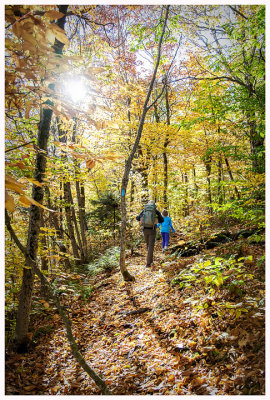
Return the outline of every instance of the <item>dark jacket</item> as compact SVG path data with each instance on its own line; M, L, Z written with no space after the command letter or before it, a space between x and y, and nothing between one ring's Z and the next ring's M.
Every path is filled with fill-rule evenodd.
M160 223L164 222L164 219L160 212L156 209L156 213L158 220L159 224ZM141 212L136 218L137 221L140 221L142 216L143 216L143 214L144 210L141 211ZM153 229L151 228L143 228L146 229Z

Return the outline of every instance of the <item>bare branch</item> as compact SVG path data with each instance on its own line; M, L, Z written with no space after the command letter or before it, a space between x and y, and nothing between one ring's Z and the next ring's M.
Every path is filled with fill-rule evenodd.
M11 148L5 151L5 153L7 153L14 150L28 145L29 144L35 143L35 141L32 141L28 142L24 144Z
M229 5L229 8L235 12L235 13L239 15L243 18L247 20L248 20L248 17L247 17L236 8L236 7Z

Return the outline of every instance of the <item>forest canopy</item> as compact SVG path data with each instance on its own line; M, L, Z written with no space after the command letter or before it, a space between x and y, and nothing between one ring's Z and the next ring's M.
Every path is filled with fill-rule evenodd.
M159 210L168 209L177 231L184 235L176 242L178 254L183 244L199 251L207 248L208 239L225 232L229 242L249 236L249 243L263 245L265 224L265 5L259 5L92 5L32 5L5 5L5 234L6 346L17 352L28 352L33 343L34 317L45 308L54 307L61 316L73 354L80 365L90 376L103 394L110 392L100 375L85 364L71 329L71 323L59 294L68 296L66 281L72 282L71 289L83 298L90 298L93 287L83 283L86 278L96 279L100 273L117 271L125 284L136 282L138 271L132 267L129 273L130 258L144 246L137 217L149 200L154 200ZM217 289L225 283L216 270ZM175 389L171 394L185 394ZM261 252L260 266L265 258Z

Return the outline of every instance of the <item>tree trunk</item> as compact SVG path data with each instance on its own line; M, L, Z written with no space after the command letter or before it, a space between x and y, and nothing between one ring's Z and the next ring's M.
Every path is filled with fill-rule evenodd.
M68 256L67 248L66 247L64 243L64 238L62 224L61 222L61 227L58 222L57 215L53 212L50 216L50 222L51 226L55 228L57 237L57 241L56 243L59 248L60 252L66 254L66 256L62 257L61 260L65 267L65 271L70 270L71 266ZM53 207L51 203L50 192L49 188L45 186L45 190L47 194L48 204L49 209L53 209Z
M228 157L223 158L225 159L226 167L227 165L227 170L229 174L231 181L234 182L234 188L237 198L240 199L240 195L239 193L233 177L229 162L227 158Z
M167 132L166 135L163 148L163 149L164 173L164 185L163 198L164 206L167 207L168 205L167 190L168 192L168 164L167 149L169 142L169 136ZM165 79L165 93L166 113L166 121L168 127L170 124L170 109L169 105L168 88L167 79Z
M207 174L207 187L208 199L209 203L208 210L211 216L213 214L212 201L211 181L210 174L211 176L211 157L207 157L204 161L205 166Z
M75 257L77 264L80 260L80 258L78 245L76 241L75 235L72 218L71 202L70 195L70 183L65 181L64 185L64 189L65 209L65 213L68 231L74 257Z
M121 213L122 217L120 235L120 269L122 274L125 281L132 281L136 279L127 271L125 263L126 232L127 219L126 202L126 191L129 179L129 175L133 159L138 147L141 137L143 129L145 118L147 113L149 109L148 105L153 88L154 83L156 78L157 70L159 65L161 53L161 46L163 39L166 27L168 16L169 10L169 6L166 6L166 13L165 17L162 31L158 46L158 53L156 62L153 74L148 91L144 104L142 113L139 124L135 141L130 154L128 158L125 163L125 167L121 185Z
M28 335L34 278L34 273L31 267L27 262L30 259L36 262L41 221L41 217L42 209L32 204L29 213L29 222L27 244L26 249L26 264L29 268L24 268L23 273L22 283L19 300L14 339L15 347L17 351L26 351L29 340ZM41 109L40 116L40 120L38 128L38 132L37 145L39 150L36 157L36 162L35 166L34 179L42 183L44 179L46 167L46 157L52 114L51 101L47 101L47 105L45 104ZM42 204L44 195L43 187L33 185L32 192L32 198L36 201ZM55 53L61 53L64 44L55 39ZM57 21L57 25L63 29L65 22L65 15ZM59 11L66 14L68 6L64 5L59 6Z
M145 162L143 155L143 153L140 145L138 145L138 156L141 157L141 161L137 167L136 169L140 174L142 179L141 180L141 185L142 201L143 203L146 202L149 196L148 183L148 172L149 166L148 162L149 160L147 156L147 161Z
M70 182L67 182L67 186L69 201L70 201L71 213L72 220L74 224L77 240L79 250L80 250L81 257L81 261L83 261L84 262L86 258L86 254L84 252L81 236L78 226L78 224L75 211L74 203L71 189L71 185Z
M189 198L188 181L188 176L186 171L183 175L182 173L182 180L185 186L185 200L183 209L185 217L189 215Z
M79 364L89 376L93 379L96 384L100 389L102 394L112 394L107 387L106 382L99 376L96 373L87 363L81 353L72 332L71 322L68 317L66 313L59 300L59 297L54 288L49 282L39 269L36 261L35 261L27 255L27 250L21 243L15 233L11 225L11 222L7 211L5 211L5 223L10 234L12 238L17 245L20 250L24 255L26 260L26 264L30 266L31 270L35 274L40 278L41 284L43 286L46 288L46 292L49 296L50 300L54 303L64 323L68 340L73 354L75 358Z
M29 268L24 268L17 315L14 342L16 350L20 352L26 351L29 340L28 335L32 297L34 278L34 273L29 265L26 266ZM38 134L37 145L39 149L36 159L34 177L38 182L42 183L45 175L47 146L52 115L52 109L43 107L41 111ZM37 257L38 243L41 221L42 209L32 204L29 213L29 223L27 244L26 248L27 256L36 262ZM33 185L32 192L32 198L36 201L42 204L44 194L43 187Z
M223 188L222 171L222 159L220 155L219 154L218 165L217 163L218 171L218 181L217 196L218 204L221 205L222 205L224 201L223 197L223 193L222 186Z
M83 257L83 261L85 262L87 258L87 248L86 233L85 212L85 203L84 190L83 186L80 186L80 182L76 179L76 189L77 199L79 210L79 218L81 237L82 245Z

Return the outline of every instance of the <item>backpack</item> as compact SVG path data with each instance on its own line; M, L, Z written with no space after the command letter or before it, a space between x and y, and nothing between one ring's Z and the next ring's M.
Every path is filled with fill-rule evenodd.
M146 204L146 206L145 206L141 220L141 223L144 228L153 228L154 230L156 219L156 206L153 204Z

